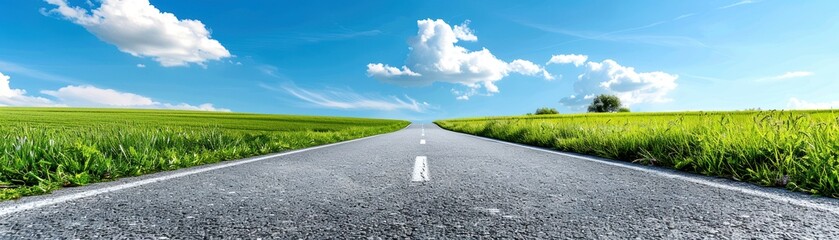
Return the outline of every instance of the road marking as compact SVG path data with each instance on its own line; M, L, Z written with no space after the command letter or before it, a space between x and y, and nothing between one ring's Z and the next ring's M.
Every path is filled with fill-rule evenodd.
M423 144L426 144L426 140L425 139L421 139L420 142L421 146Z
M839 215L839 206L818 203L768 192L756 190L738 186L715 182L695 177L665 172L660 170L647 168L643 166L631 165L633 163L626 163L600 159L561 152L529 146L521 144L508 142L489 138L451 131L451 132L460 134L475 138L503 144L515 146L532 150L559 155L603 164L618 167L639 171L656 175L666 178L675 179L716 188L739 192L745 194L765 198L779 202L786 203L802 207L826 211L834 214Z
M0 208L0 216L18 212L57 204L79 199L136 187L169 180L196 174L260 161L273 158L294 154L359 141L368 139L380 136L385 134L379 134L362 138L313 147L274 154L243 160L238 160L207 167L203 167L199 166L195 169L183 171L171 174L117 185L60 196L50 197L43 199L25 203L15 204Z
M415 160L415 163L413 168L412 181L415 182L422 182L429 181L429 173L428 168L427 157L425 156L417 156Z

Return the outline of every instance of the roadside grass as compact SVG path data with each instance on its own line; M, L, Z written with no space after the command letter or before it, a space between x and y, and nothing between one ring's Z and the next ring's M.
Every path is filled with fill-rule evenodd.
M23 196L47 193L61 187L78 186L130 176L135 176L150 173L315 146L395 131L405 127L410 122L397 120L281 115L205 112L162 110L89 109L69 108L4 108L0 109L0 200L16 199Z
M812 194L839 198L839 111L822 110L818 111L767 111L711 112L637 113L576 114L565 115L468 118L436 121L440 128L508 141L619 160L673 168L685 171L755 183L764 186L784 187L788 189Z

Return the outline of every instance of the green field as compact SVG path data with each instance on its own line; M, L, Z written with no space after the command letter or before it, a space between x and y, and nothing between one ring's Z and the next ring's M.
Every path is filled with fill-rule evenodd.
M85 185L90 183L143 174L296 149L325 144L395 131L405 127L410 122L394 120L328 117L226 113L158 110L78 109L74 108L0 108L0 200L49 192L60 187Z
M750 182L766 186L785 187L792 190L839 198L839 111L746 111L742 112L626 113L519 116L443 120L434 122L446 129L508 141L613 159L674 168L686 171Z

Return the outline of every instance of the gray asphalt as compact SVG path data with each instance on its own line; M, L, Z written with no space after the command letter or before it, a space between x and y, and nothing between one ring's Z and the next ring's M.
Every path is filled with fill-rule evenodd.
M823 210L799 206L762 197L610 165L513 146L446 131L430 124L424 124L426 136L422 137L419 123L401 131L363 140L210 171L30 210L0 216L0 239L199 239L394 238L499 238L690 239L793 238L836 239L839 234L839 215ZM0 203L0 208L171 174L167 172L113 182L60 190L53 194ZM834 206L836 201L773 189L765 189L725 180L683 175ZM416 156L427 156L430 175L428 182L410 182ZM427 144L419 145L420 139L427 139Z

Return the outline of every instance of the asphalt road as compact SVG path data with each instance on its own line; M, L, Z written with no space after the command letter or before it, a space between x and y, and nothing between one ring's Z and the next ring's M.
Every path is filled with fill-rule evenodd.
M636 238L651 239L712 238L794 238L838 239L839 235L839 205L837 201L729 181L610 161L584 159L497 142L447 131L430 124L414 124L407 129L367 139L280 156L231 162L61 190L53 194L0 203L0 239L102 239L127 238L131 239L260 238L445 238ZM55 203L47 206L36 206L45 202ZM19 211L22 205L32 209ZM103 189L115 190L98 194Z

